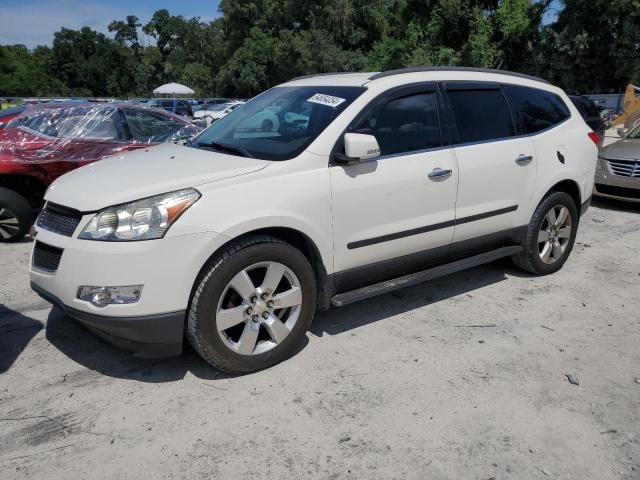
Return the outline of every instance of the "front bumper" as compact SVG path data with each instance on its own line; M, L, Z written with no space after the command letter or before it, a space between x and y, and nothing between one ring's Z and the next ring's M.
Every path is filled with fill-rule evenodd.
M213 252L226 242L227 238L214 232L207 232L140 242L100 242L77 239L77 232L70 238L38 227L34 251L42 244L59 252L57 267L47 270L32 257L30 276L32 288L44 298L64 310L68 316L112 343L145 357L162 357L176 355L182 351L183 334L185 315L194 283L201 269ZM138 302L130 304L115 304L99 307L77 298L78 288L84 286L115 286L142 285L142 292Z
M84 312L65 305L62 301L31 281L31 288L44 299L61 309L68 316L98 336L112 344L131 352L136 356L144 358L162 358L181 355L183 346L183 331L186 311L181 311L157 315L130 317L113 317Z
M597 196L618 200L637 203L640 203L640 187L638 188L619 187L615 185L599 184L594 184L593 194Z
M598 196L620 200L634 202L640 202L640 178L617 175L611 167L608 160L603 158L598 158L599 167L596 171L593 194Z

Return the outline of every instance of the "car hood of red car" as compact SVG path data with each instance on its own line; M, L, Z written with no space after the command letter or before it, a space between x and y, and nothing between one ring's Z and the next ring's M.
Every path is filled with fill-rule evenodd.
M254 172L264 168L271 162L263 160L241 157L181 146L174 144L162 144L157 146L111 157L74 170L57 179L50 187L45 197L46 200L85 212L97 211L103 208L155 195L200 185Z

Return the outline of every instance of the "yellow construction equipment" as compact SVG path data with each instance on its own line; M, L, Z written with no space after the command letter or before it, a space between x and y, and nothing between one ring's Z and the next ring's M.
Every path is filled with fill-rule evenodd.
M624 109L622 114L615 118L612 122L612 126L624 124L625 129L630 129L640 123L640 96L637 96L636 92L640 93L640 87L629 84L626 89L624 99Z

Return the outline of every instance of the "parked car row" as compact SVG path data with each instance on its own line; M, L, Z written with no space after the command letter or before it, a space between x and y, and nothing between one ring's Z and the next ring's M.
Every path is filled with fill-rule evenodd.
M205 119L208 125L209 125L224 117L245 103L241 101L233 101L231 102L212 104L204 104L195 112L194 117L197 119Z
M183 116L191 118L204 118L217 119L221 118L220 112L231 106L236 106L245 102L242 100L235 100L224 98L201 99L197 100L193 99L163 98L151 99L142 102L147 106L161 108L167 111ZM196 114L203 111L208 113L204 114ZM230 113L233 109L225 113ZM221 108L222 104L226 107ZM211 114L208 112L217 112Z
M41 207L46 189L58 177L79 167L107 157L165 142L185 142L203 129L180 116L158 109L145 107L138 104L119 102L104 104L55 103L18 107L0 112L0 242L18 241L27 233L33 222L34 212Z

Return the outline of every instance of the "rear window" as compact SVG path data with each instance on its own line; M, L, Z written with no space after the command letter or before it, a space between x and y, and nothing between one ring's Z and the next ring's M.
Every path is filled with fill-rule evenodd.
M567 107L557 94L546 91L528 87L510 85L504 87L507 95L511 103L518 121L520 132L529 134L538 132L554 126L562 122L571 116Z
M592 101L588 99L580 97L572 97L571 99L578 109L583 116L588 117L599 117L600 114L597 105Z
M507 103L500 89L483 89L481 90L455 90L447 92L454 115L460 143L487 141L510 137L515 135L515 130Z

